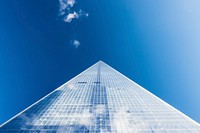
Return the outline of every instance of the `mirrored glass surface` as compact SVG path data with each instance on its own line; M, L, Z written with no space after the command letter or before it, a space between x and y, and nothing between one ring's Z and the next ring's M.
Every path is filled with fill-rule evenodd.
M57 132L64 133L64 132L71 133L75 133L79 132L84 133L98 133L102 132L107 133L177 133L200 133L200 125L182 113L143 88L103 62L100 61L60 87L23 111L5 123L0 128L0 132L4 133L7 132L28 133L43 132L53 133Z

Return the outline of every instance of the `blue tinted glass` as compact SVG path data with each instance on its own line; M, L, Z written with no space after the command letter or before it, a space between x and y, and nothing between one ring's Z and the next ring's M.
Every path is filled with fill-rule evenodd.
M48 132L52 133L57 132L66 132L70 133L79 132L106 132L131 133L135 132L144 133L163 133L172 132L176 133L191 132L193 133L200 132L200 125L166 103L143 88L106 64L100 61L85 71L63 85L19 114L1 126L0 132L18 132L22 133L41 132Z

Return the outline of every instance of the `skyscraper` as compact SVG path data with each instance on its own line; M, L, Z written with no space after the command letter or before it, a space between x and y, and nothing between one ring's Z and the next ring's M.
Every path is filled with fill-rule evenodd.
M0 132L23 132L27 133L32 132L58 132L62 133L65 132L69 133L78 132L99 132L130 133L200 133L200 125L179 111L157 97L134 82L126 77L103 62L100 61L95 64L77 76L55 90L43 98L26 109L9 120L0 127Z

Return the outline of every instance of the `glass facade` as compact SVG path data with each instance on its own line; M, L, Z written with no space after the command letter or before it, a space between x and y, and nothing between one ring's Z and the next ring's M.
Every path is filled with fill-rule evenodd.
M100 60L99 62L95 64L83 72L37 102L12 118L0 127L0 132L4 133L7 132L32 133L43 132L53 133L57 132L64 133L85 132L98 133L102 132L109 133L113 132L114 133L200 133L200 125L185 115L146 90L109 66Z

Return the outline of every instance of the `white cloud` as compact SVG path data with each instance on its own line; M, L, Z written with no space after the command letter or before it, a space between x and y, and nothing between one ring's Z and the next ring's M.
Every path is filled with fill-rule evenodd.
M60 7L59 8L59 16L60 16L62 17L64 22L70 23L72 20L76 18L76 19L80 19L79 18L84 16L87 17L89 16L89 14L85 12L80 9L80 10L76 12L77 11L72 11L71 9L74 5L76 2L76 0L59 0Z
M75 2L75 0L67 0L67 5L71 6L72 8L74 6Z
M65 11L67 7L67 4L63 1L65 0L59 0L60 6L59 12L60 11L59 15L64 15L65 13Z
M85 12L81 10L79 12L75 12L75 10L73 13L69 13L63 20L65 21L63 22L67 22L70 23L73 19L77 18L75 19L79 19L81 17L85 17L83 16L88 17L89 15L90 14ZM63 14L65 14L64 12Z
M74 39L73 44L75 47L76 48L78 48L80 44L81 43L77 40L75 40Z
M75 12L74 13L70 13L63 19L64 21L69 23L74 19L76 18L77 20L79 18L79 14Z
M69 11L71 7L73 7L76 2L75 0L59 0L60 6L59 12L60 11L59 15L61 15L61 16L65 14Z

